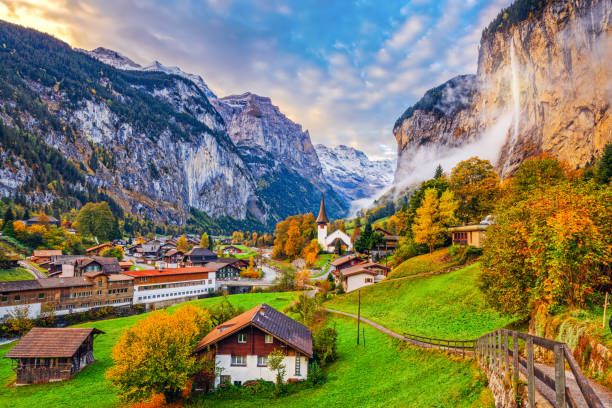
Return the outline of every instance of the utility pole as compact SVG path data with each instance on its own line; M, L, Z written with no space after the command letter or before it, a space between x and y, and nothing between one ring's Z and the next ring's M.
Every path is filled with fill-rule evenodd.
M358 312L357 337L357 345L359 345L359 339L360 331L359 333L360 327L360 289L358 289Z

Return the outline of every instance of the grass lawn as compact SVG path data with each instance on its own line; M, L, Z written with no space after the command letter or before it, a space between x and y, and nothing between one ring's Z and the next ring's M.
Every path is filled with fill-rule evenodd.
M333 255L334 254L319 254L315 263L314 268L319 269L324 268L322 267L330 260Z
M409 347L364 324L366 347L355 345L356 323L354 319L333 316L328 323L338 331L338 360L327 367L328 379L323 385L313 388L298 385L295 393L276 398L265 395L248 395L235 393L224 395L214 394L203 397L188 406L201 407L228 407L232 406L251 407L416 407L493 407L493 398L486 385L486 378L472 361L458 360L436 351L430 351Z
M427 272L432 272L448 268L456 265L456 262L451 261L448 252L448 248L443 248L432 252L434 253L416 256L408 259L401 264L390 273L388 278L393 279L417 274Z
M387 280L361 289L361 315L399 333L406 332L419 335L448 339L465 340L474 339L490 331L510 324L512 319L502 316L491 308L486 306L483 296L477 286L477 278L480 273L480 263L475 263L464 268L445 274L393 281ZM323 305L329 308L357 314L357 291L344 295L339 295Z
M104 373L113 364L110 355L111 347L115 344L124 329L131 326L148 315L143 314L128 317L81 324L75 327L96 327L106 333L95 338L94 353L97 361L83 370L70 381L38 385L14 387L7 386L15 380L15 374L11 369L11 360L0 358L0 407L24 408L87 407L114 407L119 405L115 391L104 377ZM228 297L232 304L247 309L263 302L281 310L295 299L297 293L261 293L232 295ZM222 296L192 301L188 303L202 307L208 307L222 300ZM15 342L0 346L0 355L4 356L13 346ZM169 307L170 311L178 309L186 303Z
M34 276L24 268L19 267L11 269L0 270L0 281L10 281L29 280L33 280Z
M236 245L223 245L219 247L221 251L222 250L227 247L229 246L233 246L238 248L242 250L244 252L237 254L232 254L232 256L238 259L248 259L249 257L257 255L257 252L251 248L244 245L238 244L234 244Z

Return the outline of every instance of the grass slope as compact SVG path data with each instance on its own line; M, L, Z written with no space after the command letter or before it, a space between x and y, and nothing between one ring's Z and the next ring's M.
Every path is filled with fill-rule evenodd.
M230 394L220 397L216 394L205 396L195 403L194 407L282 407L286 408L311 407L484 407L493 406L493 398L486 386L486 377L478 370L473 362L454 360L439 352L411 348L392 339L365 324L366 347L355 345L356 323L354 319L330 316L330 324L338 329L338 360L328 367L328 381L317 388L305 388L293 394L277 398L255 395L251 396Z
M433 272L448 268L456 265L456 263L451 260L448 252L448 248L443 248L432 252L434 253L416 256L408 259L402 263L389 274L389 279L394 279L426 272Z
M14 387L7 386L15 380L15 374L11 369L11 360L2 358L0 364L0 407L24 408L87 407L111 407L118 406L118 401L116 393L104 376L105 371L113 364L110 356L111 348L119 338L123 330L147 316L147 313L135 316L81 324L75 327L96 327L106 333L95 338L94 353L97 361L91 365L87 367L70 381L48 384ZM233 295L229 296L230 302L234 305L247 309L263 302L281 310L295 299L297 293L256 293ZM215 297L188 302L191 304L205 308L221 301L222 297ZM4 356L13 346L15 342L0 346L0 355ZM170 311L178 309L185 304L179 304L169 308Z
M10 281L29 280L33 280L35 277L24 268L18 267L12 269L0 270L0 281Z
M420 335L440 338L462 340L473 339L492 330L508 325L513 320L502 316L494 310L486 306L483 297L476 284L477 278L480 272L480 263L475 263L467 267L445 274L426 277L417 277L413 279L389 280L361 289L361 315L397 332L407 332ZM323 304L329 308L357 314L357 292L339 296Z

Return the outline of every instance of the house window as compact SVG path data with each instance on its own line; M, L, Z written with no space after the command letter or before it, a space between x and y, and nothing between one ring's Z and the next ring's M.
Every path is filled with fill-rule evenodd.
M20 295L15 295L14 298L15 301L19 301L20 299Z
M1 301L3 302L7 302L8 300L8 296L2 296Z
M246 343L247 341L247 334L245 333L241 333L239 334L238 335L238 343Z
M241 381L234 381L234 385L237 386L241 386Z
M44 293L39 293L38 296L39 299L44 299L45 295Z
M266 367L267 365L267 357L265 356L258 356L257 361L257 366L260 367Z
M102 295L102 291L100 290L98 290L97 293L97 295Z
M227 375L221 375L220 378L220 383L222 384L226 383L230 383L231 381L231 376Z
M273 342L273 336L268 334L266 334L265 337L264 342L268 344L274 343Z
M234 366L246 366L246 361L245 356L236 356L232 355L231 358L231 365Z
M295 369L295 376L301 376L301 357L299 353L296 354Z

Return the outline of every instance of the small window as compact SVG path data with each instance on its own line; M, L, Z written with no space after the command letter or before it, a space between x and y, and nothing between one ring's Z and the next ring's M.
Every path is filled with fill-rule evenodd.
M44 293L39 293L38 296L39 299L44 299L45 295Z
M237 386L241 386L241 381L234 381L234 385Z
M2 296L1 299L2 302L7 302L8 300L8 296Z
M301 376L301 356L298 352L296 355L295 368L295 376Z
M234 366L246 366L246 360L244 356L232 356L231 359L231 365Z
M15 295L14 298L15 301L19 301L20 299L20 295Z
M265 343L269 344L273 343L273 336L268 334L266 334L265 337Z
M239 334L238 335L238 343L246 343L247 341L247 334L245 333L241 333Z
M102 280L100 280L102 279L98 280L98 286L102 286Z
M257 366L262 367L268 366L267 365L267 357L265 356L258 356L257 361Z

